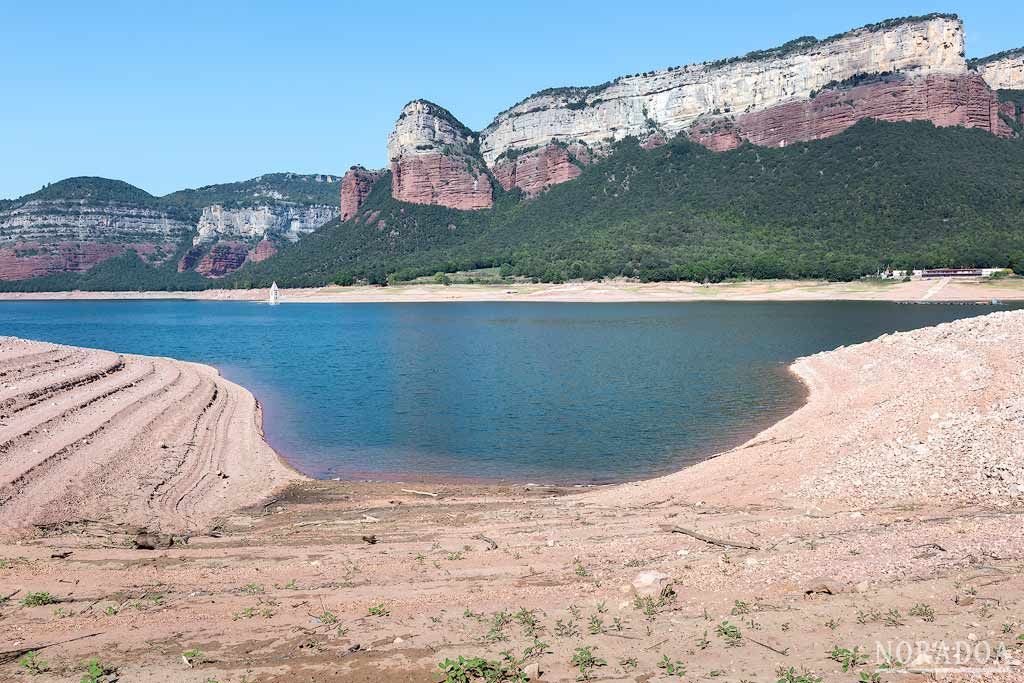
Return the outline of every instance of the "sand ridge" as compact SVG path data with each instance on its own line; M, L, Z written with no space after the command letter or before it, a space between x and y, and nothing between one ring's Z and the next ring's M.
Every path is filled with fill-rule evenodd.
M201 529L226 512L258 500L300 476L281 461L261 437L259 408L251 393L223 379L212 367L192 363L0 337L0 500L0 526L12 529L89 519L157 531L178 532Z

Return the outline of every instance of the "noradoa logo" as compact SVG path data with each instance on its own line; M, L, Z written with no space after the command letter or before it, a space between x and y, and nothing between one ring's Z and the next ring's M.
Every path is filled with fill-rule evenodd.
M966 640L946 641L876 641L876 665L881 670L904 673L931 673L986 674L996 672L1008 672L1019 668L1021 664L1002 642L994 644L987 641L974 639L973 635Z

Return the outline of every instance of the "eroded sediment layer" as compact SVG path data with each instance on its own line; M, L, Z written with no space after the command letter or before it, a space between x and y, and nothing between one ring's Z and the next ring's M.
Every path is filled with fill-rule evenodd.
M201 529L222 513L260 500L282 484L302 477L283 464L262 437L259 408L252 394L219 376L213 368L193 363L0 337L0 527L15 528L87 519L159 530Z

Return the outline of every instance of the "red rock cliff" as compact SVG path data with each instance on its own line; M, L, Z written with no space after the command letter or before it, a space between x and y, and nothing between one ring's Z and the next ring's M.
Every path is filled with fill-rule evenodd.
M377 181L383 175L383 171L372 171L359 166L352 166L342 179L340 193L341 220L346 221L354 217Z
M900 75L880 75L867 82L847 87L836 87L825 90L811 99L794 101L765 110L740 115L730 121L720 120L696 125L690 132L691 138L716 151L734 148L745 140L761 146L780 146L795 142L825 138L839 133L865 117L894 122L926 119L938 126L959 126L982 129L1002 137L1012 137L1014 131L999 117L1000 107L997 96L977 73L969 72L961 75L938 75L911 77Z
M493 169L494 176L505 189L519 188L528 196L535 196L551 186L574 179L583 173L579 163L586 164L592 160L589 148L581 144L563 145L551 143L539 149L518 155L511 159L504 158L497 161Z
M129 249L135 250L144 260L159 248L173 253L175 244L136 243L124 244L89 242L61 242L54 244L44 244L37 242L18 242L0 247L0 280L18 280L58 273L72 272L81 273L104 261L122 254Z
M475 149L475 135L443 108L423 100L415 100L404 107L388 140L389 161L392 174L392 195L398 200L421 204L434 204L459 209L483 209L492 206L492 189L485 165Z
M209 252L203 257L195 268L196 272L208 277L215 278L222 277L240 268L245 262L249 254L248 248L244 243L234 242L219 242L211 248Z

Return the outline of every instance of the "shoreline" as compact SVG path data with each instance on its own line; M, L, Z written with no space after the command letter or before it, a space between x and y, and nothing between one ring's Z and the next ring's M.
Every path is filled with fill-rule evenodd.
M83 661L100 653L127 680L197 683L213 680L436 683L439 662L463 656L501 662L504 650L541 669L530 680L573 680L579 671L570 661L581 647L592 648L607 664L594 672L604 680L643 680L663 675L663 659L684 661L692 679L776 680L778 668L810 671L829 680L852 680L829 648L858 646L871 657L875 642L968 642L1008 648L1012 662L1021 660L1019 608L1024 602L1024 452L1018 446L1024 439L1024 310L948 322L800 358L791 367L809 394L804 405L738 446L674 473L648 480L582 490L543 486L412 485L298 479L265 504L234 509L212 531L157 550L134 550L130 535L87 520L1 545L0 581L15 591L0 611L14 648L87 636L43 651L61 680L77 680ZM1019 663L985 675L988 683L1018 681ZM35 590L55 595L59 606L19 606ZM921 670L935 662L920 658L896 666ZM182 663L181 652L202 651L202 660ZM539 637L546 643L540 654L526 655ZM736 637L723 635L724 624L736 627ZM854 667L871 672L879 660ZM0 676L18 667L0 663Z
M622 279L597 282L574 282L563 284L468 284L444 285L409 283L386 287L368 286L280 289L281 303L421 303L444 302L522 302L607 303L725 301L871 301L989 304L993 299L1001 301L1024 301L1024 278L1014 276L995 279L958 279L950 278L904 282L865 281L839 282L777 280L723 283L707 285L679 282L641 283ZM82 291L29 293L9 292L0 293L0 301L95 301L120 300L267 301L268 289L215 289L192 292L86 292Z

